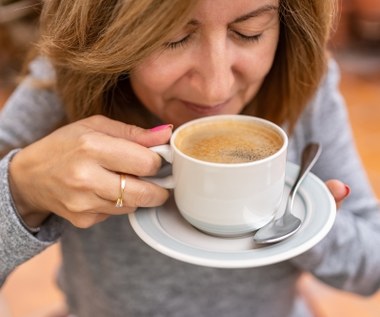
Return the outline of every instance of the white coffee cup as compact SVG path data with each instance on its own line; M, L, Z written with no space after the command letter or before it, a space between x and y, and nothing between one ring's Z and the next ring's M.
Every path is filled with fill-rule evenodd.
M269 121L252 116L238 115L217 115L194 120L183 125L174 131L170 141L170 145L163 145L150 148L172 164L172 175L162 179L152 179L156 183L167 188L174 188L174 198L181 215L191 224L200 230L213 235L229 237L245 235L261 227L270 221L273 217L280 204L285 182L286 160L288 141L286 133L277 125ZM224 162L206 161L203 157L186 154L184 144L195 142L198 136L209 135L205 146L201 145L197 149L204 148L206 154L214 155L211 150L219 141L224 142L216 152L221 153L231 145L236 145L236 149L226 151L232 155L232 162ZM262 149L256 153L262 154L263 149L276 148L274 152L268 156L257 159L255 149L260 140ZM252 148L245 152L246 145L252 140L243 139L242 145L238 145L240 141L239 133L253 138ZM235 162L235 154L240 161L240 155L246 162ZM217 136L220 131L229 131L226 135ZM246 133L236 132L234 128L243 129ZM220 160L223 155L217 154L215 159Z

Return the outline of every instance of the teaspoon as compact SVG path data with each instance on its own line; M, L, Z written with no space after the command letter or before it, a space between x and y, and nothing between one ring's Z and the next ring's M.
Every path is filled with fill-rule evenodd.
M309 143L304 149L302 153L301 164L298 175L290 191L285 211L281 217L273 220L256 231L253 238L256 243L265 244L279 242L297 232L301 225L301 220L292 214L292 210L295 196L298 189L301 183L307 174L314 165L318 158L321 152L321 146L317 143Z

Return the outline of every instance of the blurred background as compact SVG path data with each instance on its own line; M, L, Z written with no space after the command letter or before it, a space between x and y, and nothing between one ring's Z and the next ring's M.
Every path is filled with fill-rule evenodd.
M338 62L342 70L341 91L346 100L358 149L377 197L380 197L380 46L380 0L337 0L339 16L330 44L332 54ZM64 298L55 285L55 276L60 263L59 244L56 244L15 270L0 291L0 317L65 317ZM34 0L0 0L0 108L17 84L28 50L34 43L38 35L38 18L42 1ZM298 287L300 294L304 296L317 317L376 317L380 316L380 292L370 297L363 297L335 290L317 281L309 275L305 275L300 281Z

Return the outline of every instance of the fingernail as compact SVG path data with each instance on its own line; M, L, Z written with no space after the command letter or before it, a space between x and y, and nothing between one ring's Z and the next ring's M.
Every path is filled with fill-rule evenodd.
M351 190L349 186L347 185L345 185L346 193L345 197L349 196L349 195L351 192Z
M160 125L150 129L151 132L155 132L163 130L168 128L173 129L173 125L171 124L163 124L165 125Z

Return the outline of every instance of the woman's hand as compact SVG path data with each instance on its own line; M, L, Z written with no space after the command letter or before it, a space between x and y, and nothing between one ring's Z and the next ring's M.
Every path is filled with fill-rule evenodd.
M350 188L342 182L338 180L333 179L331 180L326 181L326 186L328 187L334 198L337 206L337 208L339 208L343 202L343 201L350 193Z
M18 210L26 224L32 227L39 226L48 215L52 212L66 219L77 227L86 228L104 220L111 215L122 214L132 212L138 207L148 207L162 205L168 197L168 191L152 183L143 180L138 177L155 175L161 166L161 157L146 147L164 144L170 139L172 129L170 125L165 125L151 130L147 130L112 120L102 116L93 116L61 128L44 138L34 143L17 153L10 164L10 184L13 197ZM124 192L124 207L116 208L115 203L119 195L120 185L120 173L126 174L126 186Z

